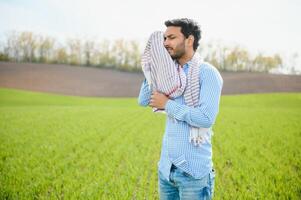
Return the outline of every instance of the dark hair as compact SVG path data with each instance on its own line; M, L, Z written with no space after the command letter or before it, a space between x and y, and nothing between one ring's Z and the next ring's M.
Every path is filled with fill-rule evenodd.
M174 19L165 21L166 28L167 27L172 26L181 27L181 31L185 37L186 38L190 37L189 36L189 35L193 35L194 36L194 40L193 47L194 51L198 48L199 44L199 40L201 39L201 32L200 27L198 24L198 23L191 19L183 18L179 18L181 19Z

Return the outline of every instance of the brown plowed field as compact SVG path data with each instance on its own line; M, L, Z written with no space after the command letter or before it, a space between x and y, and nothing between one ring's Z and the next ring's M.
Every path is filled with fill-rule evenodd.
M11 88L42 92L62 94L66 95L85 96L116 97L135 97L138 95L142 80L144 78L142 73L121 72L116 70L64 65L38 64L0 62L0 88ZM234 72L220 72L224 80L223 94L261 93L280 92L301 92L301 76L295 75L276 75L260 73Z

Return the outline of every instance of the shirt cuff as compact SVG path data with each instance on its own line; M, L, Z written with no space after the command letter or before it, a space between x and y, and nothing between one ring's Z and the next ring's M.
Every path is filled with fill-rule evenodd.
M169 99L166 104L165 106L165 110L168 115L170 116L174 116L177 110L177 108L178 106L176 102L170 99Z

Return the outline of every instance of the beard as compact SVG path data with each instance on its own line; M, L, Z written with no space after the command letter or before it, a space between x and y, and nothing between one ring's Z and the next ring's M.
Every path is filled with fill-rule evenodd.
M183 49L179 50L178 50L173 53L175 54L170 54L173 60L174 59L178 59L182 57L185 53L185 50Z
M168 51L170 55L172 58L172 59L176 60L180 58L186 53L185 50L185 46L184 42L182 43L181 43L178 45L173 49L174 48L168 48L172 50L172 52Z

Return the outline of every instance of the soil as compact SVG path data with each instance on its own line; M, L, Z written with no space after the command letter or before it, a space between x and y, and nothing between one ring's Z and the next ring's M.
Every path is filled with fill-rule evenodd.
M10 88L34 91L60 94L78 96L116 97L137 97L144 77L142 73L134 72L125 72L111 69L77 66L46 64L18 63L0 62L0 87L5 88ZM224 82L222 93L224 95L234 94L257 93L286 92L301 92L301 75L278 75L262 73L238 72L221 72Z

